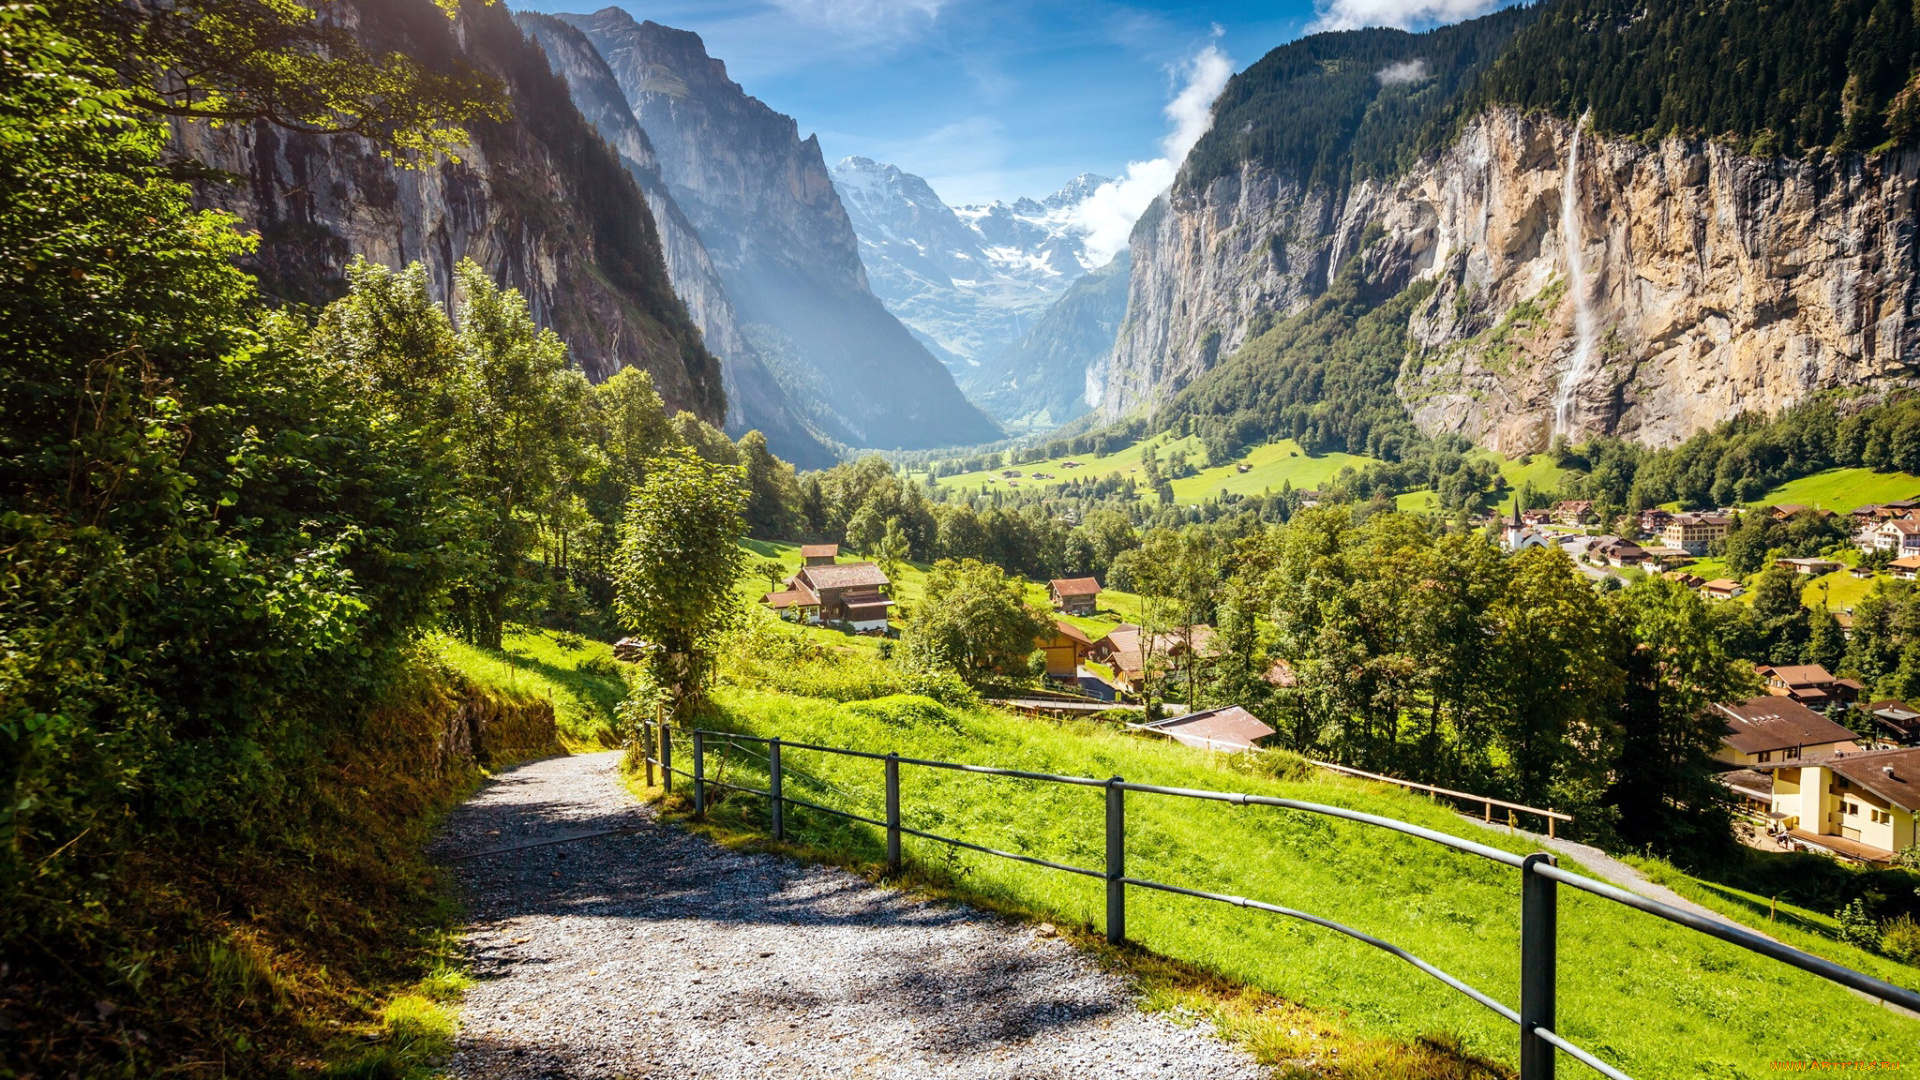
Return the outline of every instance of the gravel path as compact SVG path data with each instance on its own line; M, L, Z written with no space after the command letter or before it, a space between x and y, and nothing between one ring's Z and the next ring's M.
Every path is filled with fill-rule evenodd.
M766 855L740 855L655 821L617 782L617 753L549 759L508 771L456 812L437 845L443 858L607 830L632 832L470 857L456 864L473 920L466 935L477 980L466 996L452 1074L459 1077L596 1078L766 1077L1255 1078L1265 1071L1200 1025L1186 1027L1136 1008L1123 981L1058 939L974 910L919 901L835 869L804 866Z

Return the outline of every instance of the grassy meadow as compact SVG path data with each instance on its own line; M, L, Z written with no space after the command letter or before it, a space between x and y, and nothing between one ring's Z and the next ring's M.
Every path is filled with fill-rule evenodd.
M1879 473L1865 468L1840 468L1826 470L1775 487L1753 505L1797 504L1833 510L1837 513L1846 513L1861 505L1897 501L1920 497L1920 476L1898 472Z
M627 694L627 684L609 644L566 633L510 626L499 652L478 648L447 634L434 636L432 649L442 661L460 674L513 700L546 699L553 704L558 732L569 751L590 751L618 745L614 733L614 711Z
M1363 468L1376 460L1369 457L1338 452L1310 455L1293 440L1287 439L1252 447L1233 463L1201 469L1195 475L1171 481L1176 504L1191 505L1219 496L1223 490L1231 494L1252 495L1279 490L1288 482L1296 489L1315 489L1334 478L1345 467ZM1141 441L1108 455L1075 455L1015 466L1023 475L1017 478L1002 478L999 469L983 470L939 478L939 486L954 493L986 493L996 490L1015 491L1056 486L1065 481L1120 474L1144 483L1141 462L1146 448L1152 446L1163 466L1171 453L1184 452L1190 462L1205 460L1203 445L1197 437L1176 438L1164 433ZM1051 479L1037 481L1031 476L1036 471L1050 475ZM1067 459L1082 463L1076 468L1065 468ZM1239 472L1240 463L1250 466L1248 472Z
M1561 1014L1563 1031L1637 1077L1759 1076L1774 1059L1899 1060L1920 1042L1920 1022L1903 1019L1775 963L1601 900L1562 890ZM1298 907L1377 934L1510 1003L1517 998L1518 879L1505 867L1385 831L1304 814L1135 794L1128 801L1128 871L1132 875ZM841 704L733 685L718 692L715 725L755 735L1064 774L1262 793L1353 807L1526 852L1526 838L1483 833L1438 805L1374 785L1294 778L1285 756L1231 764L1216 756L1099 727L1020 720L987 710L956 710L910 695ZM1510 1025L1400 961L1336 934L1275 916L1137 889L1129 895L1130 937L1146 949L1332 1015L1363 1035L1411 1040L1436 1033L1457 1037L1467 1052L1512 1064L1517 1040ZM1099 791L905 767L901 784L907 825L1076 866L1102 866L1102 796ZM1100 882L908 839L907 858L952 892L1072 926L1097 929L1105 912ZM875 762L789 750L790 794L878 817L882 774ZM882 837L873 827L796 809L788 817L795 843L873 864L881 858ZM733 795L711 815L722 830L764 829L764 801ZM725 750L708 772L758 787L765 783L755 751ZM1920 985L1920 973L1881 962L1877 970Z

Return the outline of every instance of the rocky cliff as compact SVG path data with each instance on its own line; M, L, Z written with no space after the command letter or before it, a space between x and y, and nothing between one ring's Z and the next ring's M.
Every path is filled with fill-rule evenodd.
M1430 433L1454 431L1510 453L1540 449L1555 435L1615 434L1662 446L1745 411L1774 412L1822 388L1913 381L1920 352L1920 273L1916 273L1915 209L1920 153L1844 154L1803 161L1747 157L1712 141L1674 138L1653 142L1582 135L1574 158L1574 121L1494 107L1473 118L1445 151L1395 179L1317 190L1251 165L1196 192L1178 193L1136 232L1128 318L1109 364L1101 407L1111 416L1146 406L1185 385L1280 314L1295 312L1324 290L1334 268L1359 253L1371 284L1383 295L1425 277L1438 287L1411 318L1413 346L1398 387L1417 425Z
M712 258L747 336L812 425L838 441L861 447L925 447L986 441L999 436L998 428L962 396L949 373L872 294L859 256L858 243L814 138L800 140L795 122L745 94L694 34L636 21L618 8L558 17L584 32L606 61L656 153L662 177Z
M1089 374L1110 350L1125 312L1128 298L1129 254L1123 251L1107 265L1079 277L1018 342L981 365L972 379L979 402L1013 429L1046 430L1069 422L1090 412Z
M720 368L669 282L654 221L631 175L570 102L567 89L499 5L467 4L451 22L430 0L384 0L379 4L337 5L329 14L353 28L376 54L397 50L432 64L457 56L503 81L513 119L476 124L459 161L441 159L418 169L399 168L358 138L298 135L263 125L220 128L177 127L176 147L188 156L244 179L240 184L205 186L203 201L230 210L261 235L252 264L270 293L296 302L323 303L343 291L343 267L354 254L394 266L424 262L441 296L447 297L453 264L470 257L526 296L535 318L567 341L573 361L596 380L628 365L650 371L667 403L718 424L727 409Z
M1541 449L1554 437L1611 434L1663 446L1745 411L1774 412L1827 388L1920 382L1920 249L1916 244L1920 149L1756 155L1772 136L1719 140L1642 131L1608 133L1550 108L1522 109L1497 99L1540 59L1507 39L1512 30L1628 39L1642 32L1632 19L1564 26L1559 4L1530 26L1524 13L1421 36L1376 31L1302 39L1237 77L1216 108L1216 133L1197 147L1170 194L1135 227L1128 312L1105 370L1100 407L1108 417L1153 410L1273 324L1321 297L1343 265L1357 258L1364 302L1376 304L1418 281L1432 287L1407 319L1409 345L1394 386L1416 424L1430 434L1456 431L1509 453ZM1634 67L1617 60L1593 95L1631 93ZM1670 63L1675 46L1642 49L1649 62Z
M547 55L552 71L566 81L574 104L617 153L642 190L657 226L666 266L674 288L702 333L705 345L720 359L728 403L727 429L736 436L754 428L764 433L774 454L805 468L823 468L832 464L836 456L809 430L741 327L727 290L695 226L677 205L662 175L654 149L603 58L581 31L549 15L521 11L514 16L518 25Z

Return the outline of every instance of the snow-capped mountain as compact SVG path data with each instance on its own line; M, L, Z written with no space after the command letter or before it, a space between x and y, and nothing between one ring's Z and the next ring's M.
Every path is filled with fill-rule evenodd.
M1106 179L1085 173L1042 201L1029 199L955 208L947 206L922 178L864 157L848 157L832 168L832 178L854 227L871 288L881 301L949 366L964 389L981 367L1016 344L1072 284L1089 270L1081 237L1067 224L1070 210Z

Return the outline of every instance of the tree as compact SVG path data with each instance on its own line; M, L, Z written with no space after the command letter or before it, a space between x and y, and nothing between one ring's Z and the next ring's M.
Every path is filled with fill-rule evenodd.
M584 378L566 367L566 347L552 331L538 328L518 291L496 289L483 268L465 259L454 269L461 296L458 336L464 395L460 436L469 496L480 510L484 563L460 591L459 620L468 639L486 648L499 648L508 594L535 539L535 514L546 507L571 471L569 459L585 441Z
M652 645L647 665L653 684L664 696L673 721L684 725L703 705L716 641L739 614L733 589L746 556L739 544L743 534L745 501L742 472L738 466L706 462L689 448L673 447L648 464L647 475L628 506L619 556L616 608L622 627Z
M643 481L647 464L677 439L650 372L630 367L621 369L592 389L592 401L596 428L594 436L623 492L621 501Z
M1793 663L1803 655L1810 637L1809 612L1803 603L1799 576L1791 569L1775 566L1764 571L1754 583L1751 611L1758 624L1759 641L1763 656L1770 664Z
M764 539L782 539L793 535L797 526L795 509L800 503L799 488L793 466L773 456L762 433L754 429L743 435L737 445L739 461L743 467L748 496L746 519L749 535Z
M1743 701L1760 690L1750 665L1727 653L1714 629L1711 607L1696 594L1665 578L1649 577L1612 596L1609 604L1628 637L1621 661L1626 677L1618 717L1622 740L1606 799L1618 812L1616 827L1623 840L1668 851L1701 850L1723 845L1728 837L1728 822L1719 786L1712 781L1713 759L1726 723L1711 707L1717 703Z
M1006 676L1022 673L1040 638L1052 628L1050 618L1027 604L1021 584L998 567L971 559L957 561L943 558L927 574L923 597L902 637L902 652L914 663L957 671L975 683L995 675Z
M757 574L768 582L770 592L779 590L783 581L787 576L787 570L784 563L775 559L764 559L755 563L754 569Z
M903 571L909 549L905 534L898 521L888 522L887 530L881 539L873 545L872 555L875 561L890 579L898 579Z

